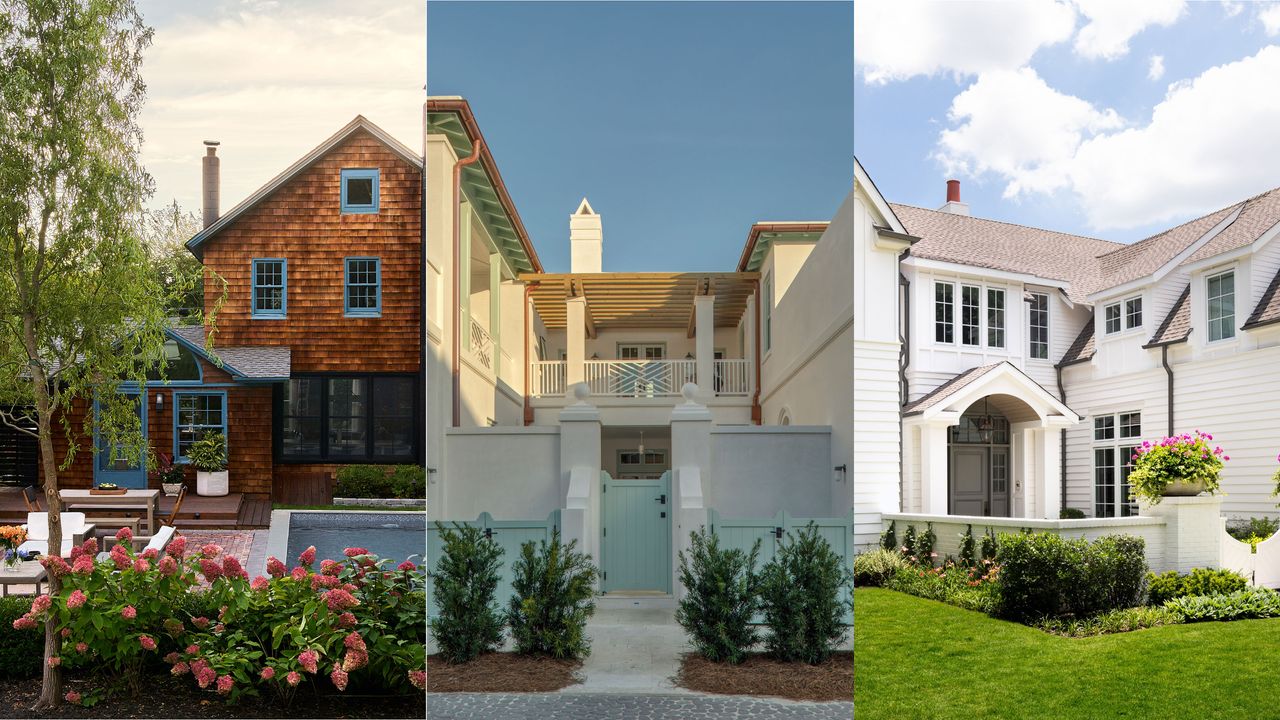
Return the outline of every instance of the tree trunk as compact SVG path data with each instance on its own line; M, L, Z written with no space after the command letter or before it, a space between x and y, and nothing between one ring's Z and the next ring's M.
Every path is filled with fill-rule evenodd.
M61 504L58 487L58 469L52 438L52 407L47 377L42 366L36 360L39 356L33 332L34 318L24 317L27 356L33 360L30 366L37 413L41 465L48 512L49 535L48 542L49 556L60 555L62 539L60 516ZM61 667L50 667L49 659L60 655L61 637L53 623L47 622L45 626L45 643L42 684L42 691L34 710L45 710L57 707L62 701L62 682ZM49 595L56 597L61 589L61 578L50 569L48 576Z

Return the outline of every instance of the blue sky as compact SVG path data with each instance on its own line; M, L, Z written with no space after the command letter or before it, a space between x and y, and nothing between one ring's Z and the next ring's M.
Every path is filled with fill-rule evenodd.
M545 267L552 272L568 270L568 218L585 194L603 219L605 271L733 270L752 221L763 220L829 220L851 187L853 143L852 5L848 3L468 3L432 1L428 8L428 93L467 97Z
M1045 1L1012 6L981 3L928 4L912 0L890 3L872 1L858 4L855 35L855 153L888 200L933 208L943 204L946 178L957 177L973 215L1128 242L1280 185L1280 102L1275 98L1280 61L1280 3ZM893 44L885 39L909 31L914 42Z

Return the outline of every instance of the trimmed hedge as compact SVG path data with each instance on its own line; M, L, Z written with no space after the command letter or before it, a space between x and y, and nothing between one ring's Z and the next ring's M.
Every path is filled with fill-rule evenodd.
M1173 570L1159 575L1149 574L1149 594L1148 605L1162 605L1173 599L1187 596L1220 595L1234 593L1246 588L1248 581L1236 572L1226 569L1195 568L1190 574L1182 575Z
M33 678L41 676L44 645L44 633L13 629L13 622L30 611L33 597L13 596L15 597L0 597L0 679L12 680Z
M998 561L1001 566L999 613L1005 616L1022 620L1050 617L1088 616L1111 610L1142 605L1146 592L1147 572L1143 539L1126 535L1105 536L1091 543L1082 539L1065 539L1054 533L1024 533L1000 535Z
M338 470L334 496L354 498L409 498L416 499L425 498L426 472L422 467L415 465L348 465Z

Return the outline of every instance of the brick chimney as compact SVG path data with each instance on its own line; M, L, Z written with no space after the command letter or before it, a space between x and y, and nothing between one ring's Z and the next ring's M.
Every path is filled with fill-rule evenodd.
M203 227L207 228L217 221L219 216L220 182L220 160L216 155L217 146L221 143L217 141L205 140L204 144L206 148L206 154L202 160L202 190L203 212Z
M950 179L947 183L946 203L938 211L967 216L970 215L968 204L961 201L960 188L960 180Z
M570 217L571 273L602 273L602 217L594 211L584 196L578 208Z

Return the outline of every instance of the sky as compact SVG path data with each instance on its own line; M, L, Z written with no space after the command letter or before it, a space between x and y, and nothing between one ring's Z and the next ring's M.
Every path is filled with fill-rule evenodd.
M853 123L852 3L783 3L725 2L703 3L468 3L431 1L428 8L428 92L432 95L461 95L468 99L510 193L545 268L551 273L569 271L568 220L584 195L601 216L604 232L604 271L733 271L752 223L761 220L829 220L852 188Z
M180 3L169 0L138 0L139 11L154 30L153 45L144 53L143 76L149 95L139 120L144 133L142 161L155 180L154 208L176 201L184 208L199 212L202 141L220 140L221 208L225 213L361 113L416 151L422 149L421 117L425 77L425 10L420 0L364 0L356 4L334 0L206 0Z
M937 208L945 202L945 179L960 179L962 198L975 216L1126 242L1134 241L1280 185L1280 3L1083 0L1028 0L1018 3L984 2L929 3L918 0L861 0L855 8L855 153L888 201Z

